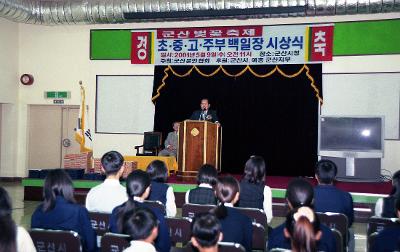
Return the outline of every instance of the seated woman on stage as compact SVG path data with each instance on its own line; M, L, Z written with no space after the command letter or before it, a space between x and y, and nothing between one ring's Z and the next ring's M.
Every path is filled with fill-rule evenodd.
M0 251L15 252L36 252L36 249L30 236L28 232L22 227L16 225L12 218L12 209L11 200L6 190L2 187L0 187L0 232L1 236L0 243Z
M266 167L264 159L260 156L253 156L245 163L244 175L240 183L240 197L238 205L240 207L254 208L263 209L267 217L268 224L270 223L273 217L272 212L272 193L270 187L265 185Z
M151 187L150 194L147 200L158 201L162 202L166 206L166 210L167 216L175 217L177 211L176 206L174 193L172 187L166 184L168 176L168 170L164 162L159 160L153 160L148 166L146 171L150 175L151 181Z
M392 178L392 190L388 197L378 199L375 206L375 216L389 218L397 218L395 206L395 203L396 199L400 199L400 170L396 172L395 172Z
M149 209L146 205L143 201L147 198L150 192L151 182L149 175L145 172L141 170L136 170L129 174L126 180L126 188L128 197L128 201L117 207L113 209L112 213L110 217L110 231L114 233L123 233L123 228L124 220L125 216L134 212L139 208L145 208ZM168 227L166 223L165 218L161 210L154 208L150 209L155 215L159 223L158 230L158 236L155 242L155 246L157 251L166 252L170 251L171 244Z
M300 207L290 211L287 216L284 231L285 237L291 239L291 251L295 252L308 251L312 252L317 250L317 241L321 239L322 234L319 228L320 224L318 219L316 215L312 209L308 207Z
M43 188L44 202L37 207L32 216L31 223L31 228L37 228L59 230L71 230L76 232L80 235L83 251L97 251L96 240L96 234L92 227L87 209L75 203L75 200L73 194L74 191L71 179L65 171L61 169L50 170L46 177Z
M221 223L223 236L223 242L231 242L240 243L246 250L248 252L252 251L252 222L250 218L242 213L238 210L233 207L235 203L239 200L239 189L240 189L238 181L234 177L230 176L227 176L220 179L217 184L216 189L216 193L217 197L220 202L217 207L211 211L217 216Z
M200 204L216 205L217 201L214 188L217 182L218 178L218 174L216 169L213 165L205 164L200 167L198 172L197 179L198 187L190 190L186 192L185 197L185 203Z

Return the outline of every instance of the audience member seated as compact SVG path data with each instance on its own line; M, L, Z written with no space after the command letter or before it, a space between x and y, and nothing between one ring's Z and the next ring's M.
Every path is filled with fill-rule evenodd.
M124 250L124 252L134 252L138 251L143 252L157 252L153 244L156 239L158 235L158 222L157 218L151 210L144 208L136 208L135 211L128 212L123 218L123 233L127 234L131 236L132 240L129 247Z
M128 201L117 207L112 211L110 218L110 231L114 233L123 233L123 220L125 215L135 212L137 208L147 208L149 209L143 201L147 198L150 193L151 181L150 176L145 172L141 170L136 170L129 174L126 181L126 188L128 197ZM169 234L169 230L165 220L165 218L161 210L155 208L150 210L155 214L159 223L158 230L158 235L155 241L155 246L157 251L165 252L169 252L171 245Z
M334 186L334 181L336 177L337 173L337 167L335 163L329 160L321 160L317 162L315 170L315 176L319 184L314 188L314 208L316 212L328 212L341 213L346 215L348 220L349 228L349 236L348 245L349 251L354 251L354 232L351 228L354 219L353 200L350 193L341 190Z
M223 235L221 231L221 225L218 219L214 214L208 213L201 213L196 215L191 225L192 235L191 241L193 246L197 248L201 252L218 252L218 242L222 241Z
M321 237L320 224L316 215L312 209L308 207L300 207L290 211L286 218L284 233L286 238L289 238L291 241L291 250L294 252L301 252L305 251L309 252L313 251L317 251L317 242Z
M92 228L88 212L86 208L76 204L73 194L74 191L71 179L65 171L61 169L49 170L45 180L43 190L44 202L37 207L32 216L31 223L31 228L37 228L59 230L71 230L76 232L80 235L83 251L97 251L96 242L96 233Z
M397 217L395 207L395 201L396 199L400 199L400 170L396 172L395 172L392 178L392 190L388 197L378 199L375 206L375 216L389 218L395 218Z
M239 192L240 188L238 181L234 177L230 176L225 176L227 177L220 178L216 186L216 193L217 197L220 202L217 207L211 211L217 216L221 223L223 235L223 242L232 242L241 244L246 250L248 252L252 251L252 222L250 218L242 213L238 210L234 208L235 203L239 200L240 194Z
M296 178L289 182L286 192L286 199L288 206L290 210L300 207L305 206L313 208L314 191L312 185L304 179ZM275 248L291 249L291 240L284 236L285 222L272 230L268 237L268 250ZM317 247L319 251L336 252L336 245L334 236L331 230L326 225L320 224L319 228L322 233L321 239L317 243Z
M198 172L197 179L198 187L194 189L188 190L185 195L185 203L198 204L213 205L217 205L217 199L215 193L214 187L216 186L218 178L218 173L215 167L209 164L205 164L200 167Z
M396 251L400 251L400 223L398 223L398 225L394 227L388 227L379 232L375 239L375 240L370 250L372 252ZM400 199L397 199L395 203L395 208L397 213L397 217L400 218Z
M90 190L87 195L86 200L86 207L88 211L95 212L99 212L110 213L117 206L127 201L126 188L120 184L120 179L124 171L124 158L119 152L115 151L111 151L104 154L101 159L102 169L107 176L103 183L92 188Z
M168 170L164 162L159 160L154 160L149 164L147 168L147 172L150 176L151 180L151 187L150 194L147 200L158 201L162 202L166 206L166 210L167 216L172 217L176 216L176 206L174 193L172 187L166 184L168 176Z
M2 187L0 187L0 238L0 251L9 252L36 252L36 250L32 240L28 232L22 227L16 225L12 218L12 207L11 200L6 190Z
M265 185L266 167L264 159L260 156L253 156L246 162L244 172L244 176L240 183L240 198L238 204L239 207L243 207L263 209L266 213L268 224L273 219L272 210L272 193L270 187Z
M176 157L177 156L178 142L178 132L180 124L179 122L174 122L172 126L174 131L168 133L167 137L164 143L165 149L161 150L159 154L157 155L162 156L172 156Z

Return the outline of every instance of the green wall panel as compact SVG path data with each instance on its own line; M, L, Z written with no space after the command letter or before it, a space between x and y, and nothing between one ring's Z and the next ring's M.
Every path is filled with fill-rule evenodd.
M131 30L91 30L91 35L90 58L100 60L112 60L110 59L119 60L129 60L131 51Z
M334 33L333 52L334 56L345 55L364 55L387 54L396 54L400 53L400 20L386 20L384 21L373 21L353 22L335 23Z

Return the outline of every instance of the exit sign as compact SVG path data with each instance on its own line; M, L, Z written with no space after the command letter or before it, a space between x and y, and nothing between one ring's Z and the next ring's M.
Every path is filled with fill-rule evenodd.
M46 91L45 94L45 98L50 99L69 99L71 96L71 92L69 91Z

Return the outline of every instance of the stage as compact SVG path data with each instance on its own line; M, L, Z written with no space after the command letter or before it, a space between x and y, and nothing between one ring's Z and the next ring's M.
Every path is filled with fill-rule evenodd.
M343 190L350 192L353 198L354 203L355 217L355 222L365 222L369 217L373 216L374 206L377 200L381 197L387 196L391 189L391 182L378 182L374 183L368 182L336 182L336 186ZM269 176L266 180L266 184L271 187L273 199L273 212L274 216L284 217L286 213L285 194L287 185L293 177ZM42 188L44 183L44 179L26 178L21 180L24 188L24 200L35 201L42 201ZM171 175L168 180L168 184L173 187L175 195L177 207L180 208L184 203L185 192L190 189L196 187L196 184L184 183L179 181L175 175ZM87 192L93 187L101 183L101 180L75 180L73 182L75 190L75 197L79 203L84 204ZM311 178L305 178L315 185L316 183L315 179ZM240 179L241 175L232 175L239 179Z

